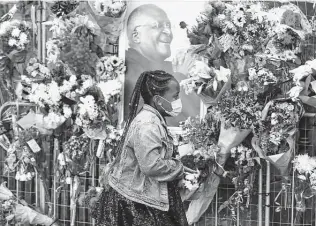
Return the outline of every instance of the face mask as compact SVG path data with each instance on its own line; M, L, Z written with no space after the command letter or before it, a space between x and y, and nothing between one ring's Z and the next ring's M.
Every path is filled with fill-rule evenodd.
M163 108L163 106L161 106L165 111L167 114L173 117L178 116L182 111L182 102L180 98L176 100L171 102L162 97L158 96L161 98L170 103L172 107L172 111L168 111Z

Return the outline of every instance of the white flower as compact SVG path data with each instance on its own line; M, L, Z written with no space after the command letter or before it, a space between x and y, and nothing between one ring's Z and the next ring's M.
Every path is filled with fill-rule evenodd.
M248 70L249 76L249 80L254 80L256 78L257 74L255 68L249 68Z
M293 81L297 83L297 85L299 81L309 75L312 74L312 67L309 65L303 65L299 66L299 67L289 71L289 72L294 74Z
M26 174L20 174L19 181L27 181L27 179Z
M49 112L48 115L46 115L43 119L45 127L45 128L50 129L55 129L63 123L64 123L66 119L65 117L54 112Z
M64 105L63 108L63 113L65 117L66 118L70 118L72 114L72 110L71 109L68 105Z
M72 184L72 178L71 177L67 177L65 182L67 183L65 184Z
M58 157L57 158L58 161L61 166L65 166L66 164L66 159L64 154L63 153L59 153Z
M10 38L8 42L9 46L12 46L17 45L17 40L13 38Z
M32 172L28 172L26 175L26 180L28 181L32 179L33 177L31 173Z
M19 37L19 36L21 32L21 30L20 29L16 27L16 28L13 29L11 33L12 36L15 37Z
M21 32L19 38L19 42L23 45L27 43L28 41L27 34L23 32Z
M305 155L297 155L293 161L293 166L295 171L296 170L301 174L311 173L312 171L316 169L316 159L313 157L308 156L308 154L303 154Z
M181 81L180 82L180 86L183 87L184 90L187 95L193 92L197 89L196 82L200 79L197 77L193 77L191 78L185 79Z
M120 81L116 80L110 80L106 82L100 82L98 85L98 86L102 92L103 96L104 96L105 102L106 103L108 102L110 98L116 95L120 94L120 93L122 89L122 85Z
M220 70L215 70L216 78L219 81L227 82L229 77L231 76L231 70L223 67L221 66L220 65Z
M291 98L294 99L298 98L303 89L303 87L299 86L294 86L296 87L292 87L290 91L288 93Z
M12 26L10 21L5 21L1 23L0 24L0 36L2 36L6 35L6 33L10 30Z
M211 75L212 70L211 69L204 61L198 60L194 62L194 64L189 71L189 76L192 77L198 77L206 79L210 79L212 78Z
M233 19L233 23L237 26L239 27L243 27L246 22L245 14L241 11L237 11L239 12L234 13Z
M271 125L275 125L278 124L278 120L274 119L271 120Z

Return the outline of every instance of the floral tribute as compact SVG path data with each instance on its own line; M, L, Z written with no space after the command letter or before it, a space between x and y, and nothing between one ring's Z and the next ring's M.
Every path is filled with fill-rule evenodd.
M88 137L84 136L77 137L79 136L73 136L67 141L63 143L63 152L58 155L58 165L56 174L60 181L68 184L72 184L72 178L76 175L80 175L80 174L88 172L93 159L93 153L90 153L89 145L89 141Z
M306 211L306 207L305 200L310 198L314 196L316 193L316 161L315 157L311 157L306 154L302 155L296 155L293 161L293 167L295 175L295 190L296 206L296 210L299 212L304 212Z
M4 51L10 53L13 49L20 51L26 49L28 43L30 42L29 37L30 32L31 28L29 24L25 21L13 20L8 20L10 21L5 21L1 23L0 28L0 36L2 40L5 45L3 47L8 48Z
M242 145L237 146L231 149L231 156L235 162L235 171L230 172L229 178L232 178L232 182L235 187L235 193L226 201L219 207L219 212L224 209L228 207L231 211L233 220L236 221L237 215L237 208L241 208L243 210L249 208L251 196L253 188L253 185L255 177L255 170L260 166L258 160L254 157L256 156L255 151Z
M0 221L1 225L32 224L46 225L47 226L51 225L54 226L58 226L57 222L53 219L39 212L32 207L23 200L22 200L17 197L6 187L4 183L0 185Z
M219 147L217 145L217 140L219 135L220 129L220 121L215 117L211 114L208 114L206 118L201 121L199 117L189 118L183 123L182 127L183 133L181 136L184 144L188 144L192 150L184 155L180 153L182 163L187 167L191 169L196 172L186 173L185 177L180 183L183 188L187 189L182 196L183 199L187 199L204 183L206 179L212 171L215 163L216 154L219 150Z
M219 137L215 143L219 148L215 156L215 166L210 174L210 184L199 197L191 201L186 214L189 224L196 223L210 204L219 184L219 176L228 177L232 175L224 169L226 161L229 157L238 158L244 156L232 151L244 141L252 141L251 158L261 158L269 161L280 170L282 176L286 181L289 164L293 157L294 138L297 130L297 125L304 111L299 99L304 103L316 106L312 97L314 93L314 60L304 62L304 43L311 34L311 26L306 17L298 7L290 3L286 4L275 5L264 2L251 3L242 1L235 2L209 1L197 19L197 24L191 27L187 26L185 22L180 23L181 28L187 29L187 35L192 45L185 51L181 51L174 61L175 66L181 63L183 56L191 56L192 60L187 80L182 81L182 85L187 93L196 92L211 112L220 118L221 123ZM233 201L233 206L241 206L242 201L249 200L248 194L242 189L251 187L251 180L249 176L247 183L243 179L236 188L236 193L227 202ZM242 178L241 168L237 160L236 178ZM258 164L250 167L251 172L255 172ZM296 86L288 92L293 79Z
M126 5L127 5L126 1L118 0L109 0L111 1L105 0L98 0L94 2L94 6L99 15L112 17L117 18L115 17L120 17L122 14L126 9Z

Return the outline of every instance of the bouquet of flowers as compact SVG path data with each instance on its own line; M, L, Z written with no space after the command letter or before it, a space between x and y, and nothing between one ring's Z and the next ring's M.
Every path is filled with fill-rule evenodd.
M124 16L127 8L128 1L120 0L98 0L94 1L89 1L87 7L90 13L98 23L102 30L107 36L107 41L113 44L117 43L120 33L123 27Z
M89 170L92 158L92 154L89 149L89 138L84 135L80 136L73 136L67 141L63 143L63 152L58 155L58 165L56 173L60 181L68 184L72 183L73 176L81 174L86 172Z
M305 63L305 64L298 67L290 71L291 74L293 74L293 79L295 86L293 86L289 92L289 96L293 99L295 100L299 98L304 103L311 106L316 106L315 96L316 90L315 86L316 82L315 80L316 76L316 60L310 60Z
M5 52L9 53L13 50L15 50L20 51L25 49L30 40L29 39L30 26L29 25L26 21L12 20L10 21L5 21L1 23L0 28L0 36L4 44Z
M120 78L120 76L124 74L126 69L124 62L124 60L115 56L105 56L101 58L100 57L99 61L96 66L96 73L100 81L104 81L113 80Z
M36 160L38 156L37 154L41 149L35 140L38 140L40 134L38 130L34 128L29 129L20 131L19 134L18 139L12 143L7 151L7 156L5 160L6 166L5 170L11 172L13 171L17 173L15 179L19 181L27 181L33 179L38 168L38 165Z
M265 53L270 58L278 58L284 61L293 62L296 64L300 65L301 63L300 57L302 52L301 45L304 40L311 34L312 28L307 18L304 14L299 7L293 4L285 4L280 7L276 8L276 7L269 10L269 14L276 21L275 25L273 29L273 37L269 41L266 48Z
M32 79L37 80L50 79L51 77L51 73L49 69L45 65L41 64L37 58L31 58L29 61L28 66L27 64L26 70L28 74Z
M104 16L112 17L116 18L121 16L122 14L126 9L127 4L126 1L118 0L96 0L94 3L94 7L96 11L97 11L99 15Z
M28 224L52 226L58 226L57 222L51 218L35 210L27 204L24 200L20 200L6 187L4 183L0 185L0 222L2 225L21 224Z
M195 60L192 67L189 70L188 76L189 78L182 81L180 84L184 89L187 95L194 91L199 94L205 89L212 93L208 94L212 97L216 97L216 93L217 95L223 86L228 81L231 73L230 70L220 66L220 69L218 70L212 67L209 67L206 59L204 60Z
M48 109L48 113L39 114L39 117L36 118L36 126L40 128L44 128L50 130L56 129L62 124L64 123L66 119L71 117L72 111L69 105L65 104L61 101L62 97L60 88L56 81L52 81L48 83L32 83L31 87L29 90L29 94L26 98L31 102L36 104L44 110Z
M306 208L305 203L305 199L307 199L313 197L316 193L316 161L315 157L311 157L306 154L302 155L296 155L293 161L293 167L296 179L295 187L296 209L299 212L305 212Z
M282 176L286 179L288 174L288 168L292 158L294 149L295 141L296 128L297 124L302 116L304 111L303 108L299 102L294 102L289 99L276 99L278 100L273 100L268 103L267 104L262 112L262 118L260 121L260 126L258 131L253 139L252 143L253 147L261 158L267 159L269 161L279 170Z
M88 16L75 15L74 17L70 17L69 19L60 17L46 23L47 25L51 25L51 30L53 34L53 38L46 43L48 51L48 61L51 63L58 63L58 59L63 62L67 64L73 71L79 74L86 74L95 75L95 63L98 59L98 57L102 57L103 53L101 49L95 42L95 37L98 33L97 27L89 20Z
M99 187L90 187L88 191L79 195L78 202L80 206L86 207L92 210L92 212L94 212L93 209L95 209L96 205L97 200L98 202L99 197L104 189L105 188Z
M122 85L118 79L103 81L95 85L88 90L85 94L80 97L78 107L77 116L75 121L76 125L83 129L88 136L93 139L99 139L103 140L107 139L117 121L117 105L120 100Z
M223 94L221 100L218 104L218 108L224 120L224 125L226 129L233 127L243 130L244 129L254 129L257 122L261 115L262 106L257 102L257 97L255 88L250 88L248 82L241 81L237 83L235 88L227 91Z
M0 203L0 223L3 225L9 225L14 223L14 215L15 201L12 197L11 199L5 200L1 200Z
M233 220L237 220L236 212L237 208L243 209L243 204L247 208L249 207L251 194L254 180L254 173L256 169L257 164L254 156L255 152L253 150L241 145L238 146L231 149L231 157L235 160L235 164L236 170L231 173L230 177L232 177L232 181L235 186L235 193L226 201L219 207L219 212L228 206L231 211Z

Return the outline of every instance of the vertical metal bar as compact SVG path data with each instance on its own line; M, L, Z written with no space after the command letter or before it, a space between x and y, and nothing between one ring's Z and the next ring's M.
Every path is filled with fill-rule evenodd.
M41 40L42 37L41 32L42 34L41 27L41 22L40 24L41 18L41 0L38 0L38 4L36 12L36 24L38 29L37 30L37 57L41 62L42 52L41 47L42 49Z
M240 205L238 201L237 206L237 223L236 221L237 225L238 226L240 226Z
M262 226L262 218L263 220L262 213L263 209L262 208L262 203L263 199L262 201L263 187L263 175L262 168L260 168L259 171L259 183L258 187L259 185L258 191L259 195L258 196L258 226Z
M42 61L45 65L46 59L46 27L45 23L42 23L46 21L46 15L47 5L46 1L42 1L42 5L41 10L42 13L41 18L41 25L42 37L41 41L42 49Z
M52 191L53 197L53 215L56 220L58 218L57 213L57 184L57 180L55 172L53 174L53 193ZM58 147L59 143L57 138L54 138L53 158L53 163L54 167L57 167L55 165L57 159L58 153L59 148ZM53 171L55 171L55 168L54 169Z
M266 175L266 190L265 211L265 226L269 226L270 224L270 172L270 162L268 161L266 161L267 166Z
M293 171L292 180L292 189L291 200L292 198L291 203L291 226L294 226L294 207L295 193L294 194L295 190L294 191L295 187L294 185L295 179L295 175ZM294 152L295 154L295 151Z
M95 163L91 170L91 180L92 178L91 184L92 186L96 186L95 183L95 177L96 167L96 163ZM95 226L95 221L96 220L92 219L92 225ZM102 142L100 139L99 142Z
M218 189L215 195L215 226L219 225L218 224L218 210L217 212L218 208Z

